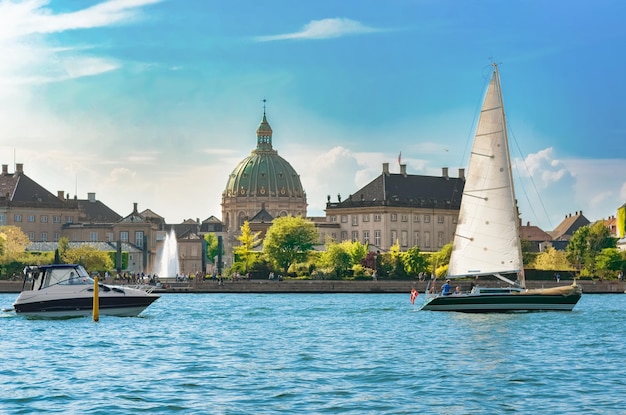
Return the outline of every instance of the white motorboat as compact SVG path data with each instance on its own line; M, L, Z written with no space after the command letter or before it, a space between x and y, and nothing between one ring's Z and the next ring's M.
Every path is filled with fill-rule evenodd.
M81 265L73 264L52 264L26 267L24 271L25 276L24 285L21 292L13 306L16 313L27 316L40 317L69 317L88 316L92 315L94 290L94 280ZM98 283L99 315L126 316L136 316L161 296L152 293L153 286L121 286ZM26 287L30 282L30 288Z

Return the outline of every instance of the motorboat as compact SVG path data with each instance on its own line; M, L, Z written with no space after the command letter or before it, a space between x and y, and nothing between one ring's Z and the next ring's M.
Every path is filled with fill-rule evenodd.
M13 305L15 312L22 315L36 317L75 317L92 315L95 282L82 265L76 264L53 264L49 265L29 266L24 269L24 283L20 294ZM137 316L145 309L160 297L152 292L154 287L146 285L134 286L110 285L98 282L99 314L117 316Z

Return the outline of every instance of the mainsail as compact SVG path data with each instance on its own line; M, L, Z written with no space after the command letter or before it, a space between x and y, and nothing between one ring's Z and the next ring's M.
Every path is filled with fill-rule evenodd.
M494 71L484 99L471 153L448 272L449 277L513 273L523 271L518 216L514 192L504 110L497 66L494 65Z

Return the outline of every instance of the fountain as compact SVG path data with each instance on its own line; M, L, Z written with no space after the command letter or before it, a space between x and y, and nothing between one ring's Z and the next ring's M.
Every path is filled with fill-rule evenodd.
M166 236L162 246L157 255L157 259L155 269L155 273L161 278L173 278L179 275L179 259L176 235L173 227Z

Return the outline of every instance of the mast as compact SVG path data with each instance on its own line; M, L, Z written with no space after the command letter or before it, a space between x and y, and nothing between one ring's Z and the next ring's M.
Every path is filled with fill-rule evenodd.
M514 181L513 178L508 135L508 130L506 118L506 113L504 109L504 103L499 75L498 66L496 63L492 63L494 70L494 74L497 84L497 89L499 93L500 108L502 115L503 125L504 143L506 151L506 156L508 160L508 171L511 189L512 204L515 208L515 218L516 216L515 226L517 238L519 241L521 239L519 215L519 212L515 195ZM521 287L525 289L525 279L523 263L523 258L521 248L521 242L517 244L520 261L520 269L517 274L518 278L518 282Z

